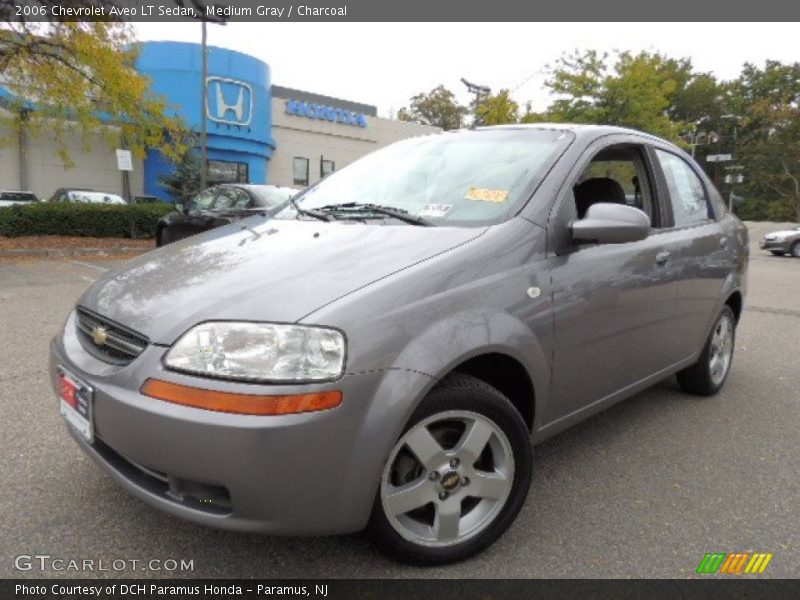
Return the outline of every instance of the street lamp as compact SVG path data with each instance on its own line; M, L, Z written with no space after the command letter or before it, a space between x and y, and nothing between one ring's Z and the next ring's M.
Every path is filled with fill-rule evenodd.
M736 151L738 132L738 125L741 119L740 116L733 114L724 114L720 116L720 120L731 121L733 122L733 142L731 156L732 161L736 161ZM729 212L733 212L733 207L734 193L733 189L735 183L742 183L744 180L744 176L740 171L734 176L726 177L726 183L730 183L731 187L729 191ZM737 170L739 170L743 167L738 167Z
M206 4L203 0L190 0L200 14L201 26L201 50L202 54L201 61L201 85L200 108L200 136L201 158L201 190L205 190L207 183L207 90L206 86L207 82L207 22L210 21L222 25L226 25L224 17L213 17L209 19L207 15ZM182 0L177 0L178 6L183 6Z
M481 97L485 95L488 96L491 92L491 88L473 83L468 81L462 77L461 82L466 86L469 93L475 94L474 109L474 121L473 126L478 125L477 109L481 101Z

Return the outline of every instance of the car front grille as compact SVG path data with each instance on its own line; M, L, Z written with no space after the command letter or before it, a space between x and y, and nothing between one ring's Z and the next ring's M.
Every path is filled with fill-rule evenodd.
M147 338L135 332L83 308L79 307L76 312L76 327L79 340L86 351L94 357L111 364L120 365L127 365L140 355L150 343Z

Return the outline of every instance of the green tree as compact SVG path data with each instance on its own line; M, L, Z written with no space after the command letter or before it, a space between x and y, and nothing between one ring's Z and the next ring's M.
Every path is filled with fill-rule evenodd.
M3 87L10 93L3 98L5 124L15 130L24 127L28 134L34 136L46 134L54 139L60 157L66 166L73 163L65 136L76 131L81 134L85 147L90 145L92 137L99 134L113 148L122 142L141 158L147 148L159 149L169 157L178 157L182 151L175 141L181 139L182 123L176 118L168 116L165 101L150 93L150 80L135 70L137 52L132 28L128 24L109 22L6 22L0 31L0 75ZM6 15L7 4L4 0L2 15Z
M733 97L739 100L742 127L737 141L737 159L743 166L746 179L745 191L783 205L789 204L794 210L796 218L800 221L800 63L785 64L770 60L762 67L746 63L741 75L733 84ZM786 213L776 206L769 211L773 215Z
M476 115L478 123L482 125L498 125L502 124L515 123L519 121L519 105L510 97L510 93L508 89L503 89L495 95L491 95L484 99L476 108Z
M159 177L159 183L176 201L185 205L201 191L202 161L192 142L187 140L187 149L180 158L172 162L173 171Z
M592 51L576 52L562 56L550 69L546 84L556 97L548 111L549 118L553 121L608 124L634 128L677 141L681 133L687 126L678 114L672 114L675 100L694 77L690 61L671 59L659 53L641 53L620 52L612 59L609 55Z
M439 127L446 130L460 129L463 125L468 109L457 102L453 93L441 84L429 92L417 94L411 98L409 107L400 108L397 116L399 120L415 122Z

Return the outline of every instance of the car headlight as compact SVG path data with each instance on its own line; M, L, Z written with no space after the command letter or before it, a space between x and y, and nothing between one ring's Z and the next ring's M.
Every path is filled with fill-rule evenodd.
M333 329L309 326L260 323L219 321L202 323L189 330L174 344L165 357L165 365L172 369L205 375L252 381L266 381L283 382L332 380L337 378L343 373L345 356L345 340L342 333Z

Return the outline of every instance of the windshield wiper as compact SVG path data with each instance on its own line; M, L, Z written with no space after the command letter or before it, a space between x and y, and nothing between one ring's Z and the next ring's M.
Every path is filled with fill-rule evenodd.
M413 225L424 226L435 226L432 222L425 218L409 214L407 210L400 208L368 203L361 203L352 202L340 204L328 205L315 209L324 214L325 212L340 213L372 213L391 217Z
M315 218L319 220L326 221L331 221L335 219L332 216L318 210L314 209L304 209L299 206L296 201L294 197L289 200L291 204L298 214Z

